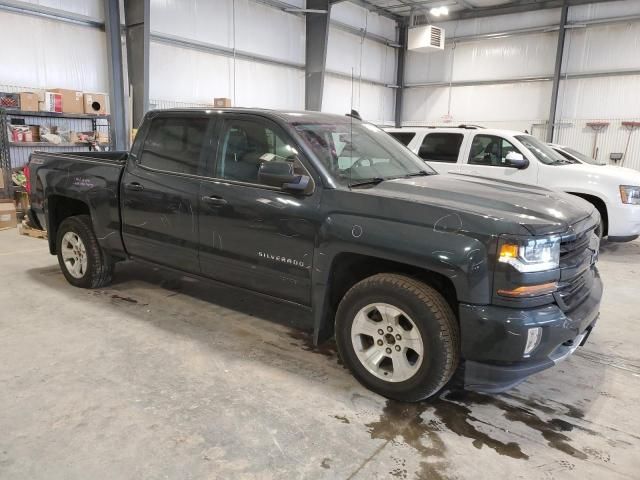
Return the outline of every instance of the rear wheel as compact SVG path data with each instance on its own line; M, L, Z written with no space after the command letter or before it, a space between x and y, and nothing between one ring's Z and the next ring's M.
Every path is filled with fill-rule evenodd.
M378 274L361 281L349 290L340 303L336 317L336 334L337 344L341 357L357 379L368 388L389 398L404 401L418 401L435 394L446 384L453 374L459 361L459 329L453 312L441 294L431 287L407 276L395 274Z
M100 247L92 227L90 217L86 215L80 215L66 218L60 225L57 232L57 239L56 244L58 261L64 275L68 282L75 286L83 288L98 288L111 283L113 268L113 261Z

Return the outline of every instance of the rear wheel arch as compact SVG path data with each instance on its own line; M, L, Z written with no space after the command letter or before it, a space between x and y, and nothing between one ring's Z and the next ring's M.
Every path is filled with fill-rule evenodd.
M89 205L84 201L60 195L52 195L47 198L47 211L48 215L47 222L49 245L51 254L57 254L57 248L56 241L58 228L65 219L69 217L81 215L91 215Z
M587 201L593 205L598 211L600 213L602 225L602 237L607 236L608 234L608 212L606 204L604 200L597 196L583 193L573 192L568 191L569 194L574 195L583 199Z

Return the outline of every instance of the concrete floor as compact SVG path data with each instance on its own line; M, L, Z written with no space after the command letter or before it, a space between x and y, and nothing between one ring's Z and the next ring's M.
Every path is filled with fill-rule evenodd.
M390 402L362 388L339 363L332 345L311 349L308 335L292 325L308 326L309 314L245 294L172 276L130 264L119 264L113 287L92 291L77 289L66 283L44 241L20 236L13 230L0 232L0 479L214 479L240 478L323 479L425 478L640 479L640 242L604 245L599 266L606 286L601 319L587 346L561 366L536 376L508 394L492 396L446 391L436 400L412 406Z

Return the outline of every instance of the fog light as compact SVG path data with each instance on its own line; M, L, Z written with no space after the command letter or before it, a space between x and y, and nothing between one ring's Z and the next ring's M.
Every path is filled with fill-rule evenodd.
M524 351L524 356L528 356L540 343L542 335L542 328L538 327L534 328L531 328L528 330L527 339Z

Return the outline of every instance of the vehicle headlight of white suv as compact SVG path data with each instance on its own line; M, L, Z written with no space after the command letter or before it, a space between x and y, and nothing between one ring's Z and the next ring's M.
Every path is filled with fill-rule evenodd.
M622 203L629 204L640 205L640 186L620 185L620 192Z

